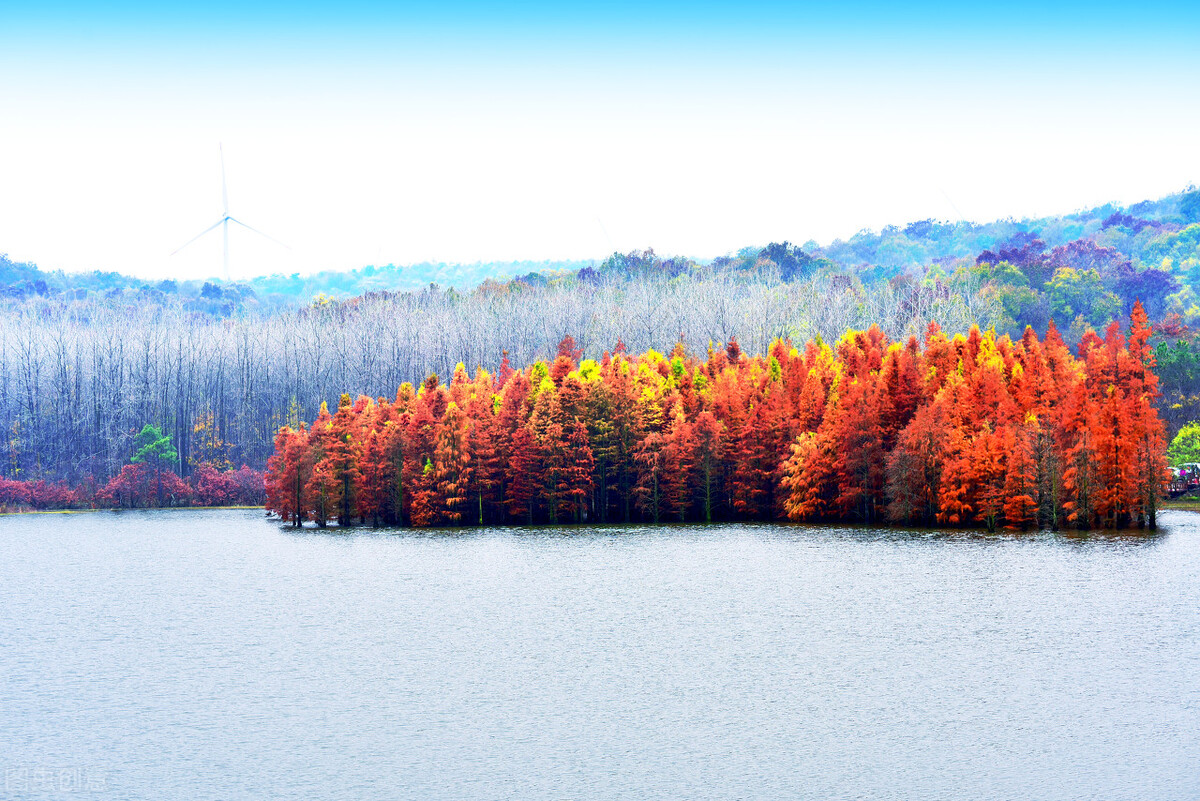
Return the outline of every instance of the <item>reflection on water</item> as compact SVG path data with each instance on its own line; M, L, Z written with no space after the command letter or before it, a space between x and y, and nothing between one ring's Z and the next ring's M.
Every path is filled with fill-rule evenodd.
M817 536L862 541L907 541L1016 542L1126 542L1132 544L1150 544L1168 535L1169 527L1156 530L1126 529L1098 530L1010 530L1002 528L992 532L982 529L937 529L897 526L859 526L824 523L665 523L658 526L622 523L512 526L498 528L471 526L416 528L397 528L361 526L343 528L333 525L323 529L306 523L301 529L275 520L280 532L300 537L309 536L328 537L397 536L418 538L476 537L483 536L542 537L555 539L615 536L626 537L658 537L668 535L700 536L752 533L769 538L813 537Z
M297 532L251 511L201 511L0 518L0 739L1 797L238 798L858 798L1197 798L1200 787L1200 515L1164 512L1160 533L1000 533L761 525Z

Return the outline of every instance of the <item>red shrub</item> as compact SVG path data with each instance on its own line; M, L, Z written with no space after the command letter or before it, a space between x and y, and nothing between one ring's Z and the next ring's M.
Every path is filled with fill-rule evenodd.
M265 490L263 473L243 465L238 471L220 471L210 464L201 464L190 479L194 489L193 502L199 506L228 506L232 505L251 506L263 505Z
M31 502L29 486L26 482L8 479L0 477L0 506L22 506L27 505Z
M43 480L28 483L28 488L31 505L37 509L60 509L76 507L80 498L78 492L70 488L65 482L49 483Z
M143 464L129 464L101 490L97 494L95 502L120 508L148 508L186 505L191 499L191 488L173 471L162 471L158 474Z

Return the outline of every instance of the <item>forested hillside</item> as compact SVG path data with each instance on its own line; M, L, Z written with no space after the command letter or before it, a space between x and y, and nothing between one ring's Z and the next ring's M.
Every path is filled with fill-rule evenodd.
M0 252L0 297L15 301L37 297L74 301L93 301L138 306L169 306L214 316L273 313L306 305L318 297L347 298L372 292L393 292L419 290L433 285L467 291L488 280L507 280L521 275L534 282L544 276L575 272L596 263L582 261L502 262L467 264L422 263L411 265L368 266L348 271L325 271L303 276L298 274L261 276L244 281L227 282L215 278L208 280L146 280L111 272L66 273L61 271L42 271L34 263L14 262Z
M785 242L743 248L733 254L709 260L656 256L653 251L614 255L604 260L365 266L355 270L257 277L230 285L221 281L147 281L109 272L76 273L50 272L0 256L0 294L15 299L32 296L121 300L138 304L177 305L211 314L233 314L243 311L274 311L308 304L321 295L343 300L368 293L416 291L434 285L463 292L489 281L519 281L533 285L593 273L662 272L672 276L704 274L711 270L757 270L765 260L777 266L784 281L825 270L864 282L942 280L965 268L993 285L1015 334L1027 324L1042 329L1052 316L1063 330L1072 324L1103 326L1120 305L1126 317L1135 295L1140 295L1152 319L1175 311L1195 322L1200 316L1200 190L1190 188L1185 192L1124 207L1110 204L1062 216L982 223L924 220L867 232L825 245L810 241L798 247Z
M450 375L458 362L496 372L506 350L517 365L553 358L558 341L572 335L588 359L616 349L669 351L680 341L690 353L737 340L748 353L764 353L774 339L836 341L846 330L864 330L875 323L893 341L923 334L931 320L949 333L966 332L973 323L1019 340L1028 324L1041 335L1052 320L1075 351L1089 328L1102 331L1141 300L1149 315L1163 394L1158 406L1170 434L1200 415L1200 271L1200 190L1126 207L1107 206L1062 217L981 224L922 221L824 245L775 243L704 262L646 251L614 255L596 264L564 263L366 268L348 273L260 278L230 286L214 281L148 283L113 273L64 274L0 259L0 418L5 440L0 474L11 479L92 480L102 485L129 463L136 435L148 424L158 425L175 443L184 478L204 465L264 467L278 427L312 419L323 401L335 407L340 394L392 397L400 383Z

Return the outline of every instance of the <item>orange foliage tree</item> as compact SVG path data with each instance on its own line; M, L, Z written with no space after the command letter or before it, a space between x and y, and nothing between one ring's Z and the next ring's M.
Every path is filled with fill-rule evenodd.
M832 346L816 340L800 350L779 339L761 356L747 355L734 341L696 357L680 343L667 355L652 351L633 357L620 345L597 360L586 359L571 337L564 338L553 360L516 369L505 360L497 377L459 365L447 387L431 376L417 388L403 384L394 400L342 397L334 416L324 408L310 427L284 428L278 434L267 477L268 508L287 521L427 525L745 519L827 520L1005 528L1154 526L1165 473L1165 436L1153 404L1158 393L1147 315L1136 305L1127 331L1114 324L1102 336L1087 334L1073 355L1052 324L1043 340L1029 330L1017 341L977 329L951 337L932 324L923 337L891 343L879 328L849 332Z

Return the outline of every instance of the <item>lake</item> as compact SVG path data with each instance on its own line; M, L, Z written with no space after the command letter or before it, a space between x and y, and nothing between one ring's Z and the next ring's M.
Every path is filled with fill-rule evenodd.
M767 798L1194 799L1200 796L1200 514L1165 512L1158 535L1024 536L766 525L402 531L292 531L254 511L167 511L0 517L0 796L16 798L227 799L480 799Z

